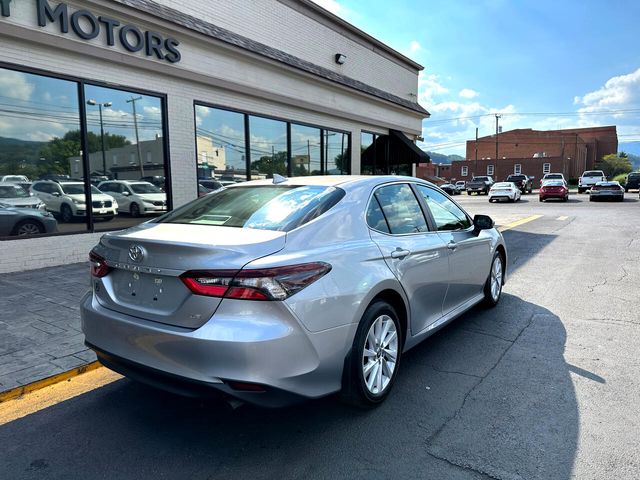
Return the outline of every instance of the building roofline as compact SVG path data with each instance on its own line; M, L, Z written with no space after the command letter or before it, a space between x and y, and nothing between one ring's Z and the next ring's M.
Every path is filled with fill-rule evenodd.
M365 43L378 49L390 56L398 63L399 62L405 66L409 66L419 71L425 70L423 66L357 27L319 5L312 0L276 0L296 10L303 8L316 13L320 18L316 17L315 19L335 30L337 26L341 31L338 33L348 33L351 38L361 43Z
M584 127L576 128L548 130L535 130L531 128L522 128L504 131L499 134L500 136L508 134L517 133L553 134L561 136L564 135L578 135L581 133L585 133L595 131L609 131L612 133L617 133L617 128L614 124L609 126ZM494 134L486 135L482 137L478 137L478 140L489 138L495 138L495 132ZM467 142L474 143L476 139L467 140Z
M270 46L261 43L180 11L176 9L159 4L152 0L115 0L121 5L132 8L211 38L265 57L305 72L381 99L428 117L430 113L416 102L408 100L360 81L325 68Z

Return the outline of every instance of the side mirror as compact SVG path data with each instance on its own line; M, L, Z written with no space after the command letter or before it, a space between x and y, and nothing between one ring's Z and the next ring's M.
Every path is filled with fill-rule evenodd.
M492 218L486 215L482 215L478 214L480 215L475 215L473 220L474 230L478 234L481 230L490 229L494 227L495 223Z
M60 193L56 191L51 193L53 194L51 195L58 197L60 196Z
M131 195L130 194L129 192L125 190L125 191L122 192L122 195L127 196Z

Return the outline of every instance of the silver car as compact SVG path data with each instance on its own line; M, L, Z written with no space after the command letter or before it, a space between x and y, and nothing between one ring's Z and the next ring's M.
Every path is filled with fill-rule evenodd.
M376 177L324 176L246 182L221 189L148 222L123 231L106 233L91 253L92 290L81 301L82 326L87 342L103 364L125 375L179 393L200 395L215 392L263 406L282 406L299 399L318 398L338 391L349 402L370 407L386 399L398 374L402 354L465 311L482 302L492 307L499 301L505 278L507 254L503 239L488 216L471 217L436 186L413 177Z

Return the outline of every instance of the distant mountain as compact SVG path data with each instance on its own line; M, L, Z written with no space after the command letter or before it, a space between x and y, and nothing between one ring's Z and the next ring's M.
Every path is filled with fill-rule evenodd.
M437 164L450 164L454 160L464 160L464 157L455 154L451 155L446 155L434 152L426 152L431 158L432 163Z
M631 160L632 165L634 170L640 170L640 155L636 155L625 151L627 153L629 160Z

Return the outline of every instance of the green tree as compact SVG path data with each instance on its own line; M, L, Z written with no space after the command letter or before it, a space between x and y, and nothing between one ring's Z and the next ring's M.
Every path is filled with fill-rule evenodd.
M602 170L608 178L612 178L618 175L627 173L632 171L632 165L630 159L623 151L619 155L613 154L606 155L598 162L597 167Z
M262 174L266 174L267 178L271 178L274 173L285 176L287 175L287 153L283 151L277 152L272 156L263 156L258 160L251 162L251 170L256 171Z

